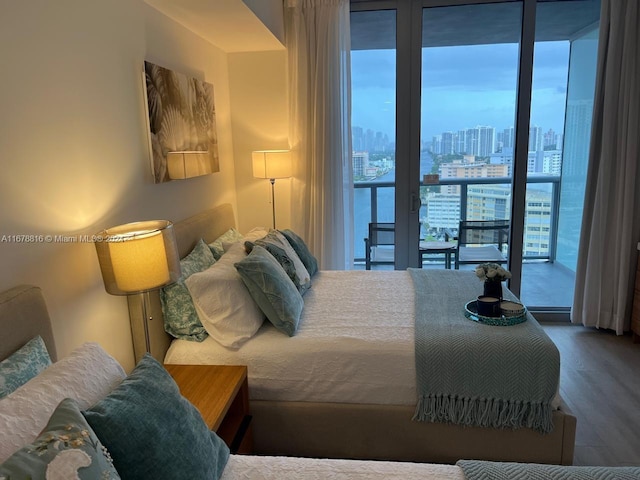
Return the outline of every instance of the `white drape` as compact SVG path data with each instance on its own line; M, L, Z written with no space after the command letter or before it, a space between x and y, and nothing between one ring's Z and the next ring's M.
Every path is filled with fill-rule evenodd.
M318 260L321 270L350 269L353 261L353 179L351 163L350 104L350 39L349 0L288 0L285 4L285 28L288 53L288 75L290 111L290 140L294 161L294 177L292 183L292 228L301 234Z
M637 254L636 246L640 238L640 152L639 148L640 124L640 16L638 0L602 0L598 58L598 66L588 174L576 276L575 293L572 312L572 322L586 325L615 330L618 335L629 329Z

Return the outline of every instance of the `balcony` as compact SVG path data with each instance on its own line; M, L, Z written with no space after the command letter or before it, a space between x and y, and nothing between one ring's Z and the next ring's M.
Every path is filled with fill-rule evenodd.
M558 228L560 197L560 176L530 175L527 179L527 207L525 215L525 229L521 299L530 309L561 310L571 306L576 272L558 260ZM450 178L440 180L439 185L421 185L421 199L423 204L420 211L421 238L441 239L445 230L456 230L460 218L477 219L510 218L511 178ZM355 255L354 262L355 268L364 269L364 239L367 235L369 222L394 222L394 183L374 181L354 183L355 193ZM423 262L423 268L444 268L444 258L433 258ZM391 264L371 268L392 269ZM472 270L472 265L463 267Z

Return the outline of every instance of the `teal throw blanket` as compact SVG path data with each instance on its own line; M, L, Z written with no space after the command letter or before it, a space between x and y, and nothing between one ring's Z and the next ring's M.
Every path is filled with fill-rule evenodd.
M463 425L496 428L530 428L545 434L553 430L551 402L558 388L560 362L558 349L530 314L526 322L511 326L494 326L477 323L464 317L464 305L482 293L483 285L473 272L453 270L431 270L409 269L415 288L415 350L418 399L414 420L451 423ZM515 300L515 296L504 287L505 298Z
M590 466L564 466L520 463L498 462L467 460L461 460L456 463L462 470L467 480L597 480L640 480L640 467L612 467Z

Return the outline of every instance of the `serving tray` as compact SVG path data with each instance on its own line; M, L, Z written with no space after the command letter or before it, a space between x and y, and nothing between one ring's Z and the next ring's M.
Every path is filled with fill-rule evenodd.
M504 314L499 317L489 317L477 314L477 300L473 300L465 304L465 317L475 322L496 326L510 326L522 323L526 321L526 307L523 306L523 311L517 315L506 315Z

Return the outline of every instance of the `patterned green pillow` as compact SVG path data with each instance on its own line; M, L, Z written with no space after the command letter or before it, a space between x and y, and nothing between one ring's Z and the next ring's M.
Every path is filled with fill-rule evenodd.
M0 399L14 391L19 387L33 378L46 368L51 365L51 360L43 339L39 336L36 336L14 353L0 363Z
M292 246L307 269L308 273L312 276L316 274L318 270L318 265L317 260L310 251L304 241L295 233L288 229L280 231Z
M239 241L244 237L234 228L232 227L219 237L213 242L209 244L209 247L216 261L224 254L224 244L233 243Z
M250 254L234 265L251 295L270 322L279 330L290 336L294 335L297 330L304 304L302 296L276 259L264 248L259 245L255 244Z
M160 296L164 320L165 331L176 338L201 342L208 336L206 331L199 319L188 290L184 281L193 274L207 269L214 264L215 260L210 249L204 241L200 240L189 254L180 261L181 271L181 277L174 284L164 287L160 290Z
M53 413L46 427L36 440L15 453L0 466L0 477L13 480L42 479L97 479L112 480L121 479L114 467L109 453L102 444L81 413L75 400L67 398L62 401Z

